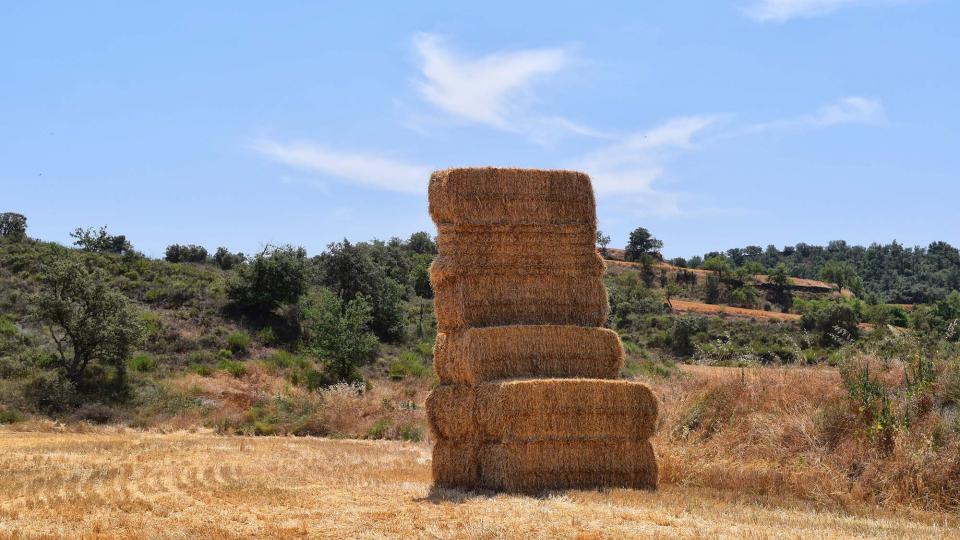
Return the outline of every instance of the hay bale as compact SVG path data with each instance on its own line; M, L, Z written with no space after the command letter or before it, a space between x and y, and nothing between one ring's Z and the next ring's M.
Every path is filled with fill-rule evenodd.
M480 275L488 278L506 281L520 278L561 276L578 279L582 281L602 282L602 277L606 267L605 263L599 253L593 252L588 254L568 255L560 255L550 258L544 257L540 262L528 260L522 256L499 256L492 259L477 260L470 265L457 256L440 255L434 258L429 270L432 287L442 287L444 281L459 277Z
M557 258L589 256L595 253L595 227L580 225L564 226L514 225L482 227L457 225L440 225L438 229L438 250L441 255L453 258L465 266L488 263L512 266L519 264L541 266Z
M654 434L658 403L649 388L639 382L590 379L521 379L486 383L475 386L443 385L436 387L427 402L427 414L431 430L438 439L446 439L506 442L518 441L603 439L645 440Z
M434 445L432 455L432 473L434 484L440 487L449 487L474 488L479 487L479 472L477 454L480 446L469 441L437 440Z
M560 324L586 326L600 326L605 322L609 309L607 292L600 277L558 273L550 273L506 275L486 274L449 275L444 272L435 272L432 264L431 275L435 297L435 311L439 332L449 332L468 327L482 327L518 324Z
M478 454L479 478L476 487L501 491L520 492L537 492L546 490L606 487L617 487L655 489L658 483L658 468L655 454L650 441L606 440L585 440L581 441L541 441L517 443L496 443L483 445Z
M429 183L429 212L437 225L451 223L485 225L512 224L584 224L596 226L595 205L592 187L588 176L579 172L500 168L487 167L450 169L434 172Z
M446 383L471 385L486 381L510 378L539 376L547 377L600 378L616 378L623 364L624 352L618 335L613 331L605 328L562 325L512 325L468 329L450 334L438 333L434 349L433 364L440 381Z

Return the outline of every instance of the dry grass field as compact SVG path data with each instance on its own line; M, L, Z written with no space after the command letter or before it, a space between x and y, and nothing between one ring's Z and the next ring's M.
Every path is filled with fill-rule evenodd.
M450 537L489 538L634 538L823 538L846 537L899 538L945 538L957 536L952 518L919 512L871 513L825 510L812 504L668 484L656 492L614 490L602 492L574 491L536 497L464 493L430 488L430 450L428 444L273 437L227 437L191 433L156 434L108 429L82 433L0 432L0 538L176 538L427 538Z

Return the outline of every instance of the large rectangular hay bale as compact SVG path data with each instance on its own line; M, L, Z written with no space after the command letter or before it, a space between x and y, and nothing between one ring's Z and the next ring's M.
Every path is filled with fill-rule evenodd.
M469 328L459 332L437 334L433 357L433 364L441 383L470 384L487 381L521 377L565 377L611 379L617 377L623 364L624 352L618 333L606 328L560 325L510 325L481 328Z
M546 226L538 225L472 226L454 225L440 225L438 229L438 251L441 256L451 257L468 266L491 261L507 265L526 264L537 265L539 261L549 261L556 257L588 256L596 253L594 227L583 225Z
M615 440L583 440L579 441L542 441L519 443L500 443L484 445L478 453L478 488L514 492L535 492L557 489L585 489L601 487L615 487L655 489L658 483L658 467L655 453L649 440L637 441Z
M501 168L487 167L483 168L459 168L437 171L432 174L429 185L429 211L436 224L454 223L465 224L566 224L580 223L596 226L595 205L592 187L587 174L571 171Z
M478 487L479 481L479 475L477 454L480 446L470 441L437 440L434 445L432 455L432 473L433 481L436 486L452 488L460 487L469 489Z
M658 410L657 400L646 385L632 381L588 379L519 379L484 383L475 386L457 385L441 385L434 389L427 401L427 416L432 433L439 439L448 439L507 442L518 441L603 439L643 440L653 436Z
M607 292L600 275L568 273L506 274L472 274L456 275L434 270L442 267L435 264L430 267L435 299L435 311L439 332L450 332L469 327L480 327L519 324L558 324L601 327L606 320L609 309Z

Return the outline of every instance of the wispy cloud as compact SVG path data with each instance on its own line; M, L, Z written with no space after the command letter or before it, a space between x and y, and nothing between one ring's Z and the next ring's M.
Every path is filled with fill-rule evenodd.
M374 153L336 150L314 143L300 141L288 142L280 142L268 140L259 140L252 145L255 150L277 161L302 170L329 175L348 182L371 187L406 193L421 194L425 191L431 170L429 167L404 162Z
M589 173L599 196L616 195L633 196L633 208L660 216L677 215L681 213L678 194L661 191L655 188L654 184L665 176L667 164L681 154L696 147L695 138L721 119L721 115L698 115L673 118L654 128L627 136L618 142L595 150L572 162L570 166Z
M538 83L568 67L572 60L570 52L563 48L542 48L504 51L473 57L467 57L452 50L442 38L436 35L422 33L415 36L414 45L420 64L420 76L416 82L418 91L422 99L453 117L466 122L483 125L505 131L524 134L537 142L548 142L559 132L589 137L606 137L603 133L559 116L548 116L531 113L529 106L535 100L534 89Z
M759 22L783 22L799 18L812 18L830 14L842 8L857 5L879 5L899 3L903 3L911 0L760 0L742 10L749 17Z
M816 112L795 117L752 124L739 127L721 135L722 138L747 135L770 131L821 128L849 124L881 125L887 122L886 114L882 103L879 99L856 96L847 96L821 107Z

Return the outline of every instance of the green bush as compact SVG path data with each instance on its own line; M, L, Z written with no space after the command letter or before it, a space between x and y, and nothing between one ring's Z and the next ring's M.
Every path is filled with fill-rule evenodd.
M405 424L398 427L396 431L397 433L397 438L404 441L415 442L420 442L423 438L422 430L414 424Z
M147 372L154 371L157 367L158 363L156 358L146 353L141 353L136 355L129 361L128 366L132 371L141 372Z
M387 438L388 432L391 426L390 420L386 418L379 418L369 430L366 437L368 439L378 440Z
M0 409L0 424L11 424L23 421L24 417L21 413L15 410L9 409Z
M192 372L205 377L209 376L213 374L213 369L209 365L205 364L201 364L195 363L190 366L189 369Z
M23 397L38 410L49 414L62 412L73 408L79 403L79 397L74 384L58 372L50 371L41 371L23 386Z
M246 368L243 363L233 360L223 359L217 365L217 369L224 371L235 377L239 378L246 374Z
M251 338L247 333L239 331L231 333L227 337L227 344L229 349L233 354L242 356L247 354L249 351L249 347L251 343Z
M257 339L262 345L269 346L276 345L278 341L276 334L273 328L269 326L262 328L257 332Z
M421 362L417 354L411 351L405 351L400 354L399 358L391 363L388 369L388 376L393 379L402 379L409 376L420 377L427 375L431 370Z

